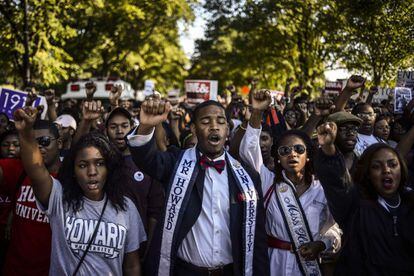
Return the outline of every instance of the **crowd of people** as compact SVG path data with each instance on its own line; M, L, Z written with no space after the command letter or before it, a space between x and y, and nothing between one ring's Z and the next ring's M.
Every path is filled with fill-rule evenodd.
M69 99L61 101L53 90L43 91L47 104L46 120L41 118L41 108L31 106L37 96L34 90L30 92L25 107L16 110L12 119L0 113L0 263L3 275L313 275L414 275L414 149L414 100L406 104L403 114L394 114L392 98L373 103L376 88L369 89L368 99L350 97L365 86L365 78L355 75L349 78L344 89L337 97L320 96L315 99L303 93L299 87L290 88L291 79L287 81L284 97L273 100L269 89L259 89L256 81L252 81L248 97L244 100L229 86L231 98L206 101L192 107L184 99L163 97L156 92L142 102L121 98L123 88L114 84L107 103L93 98L97 86L92 82L86 84L86 99L79 101Z

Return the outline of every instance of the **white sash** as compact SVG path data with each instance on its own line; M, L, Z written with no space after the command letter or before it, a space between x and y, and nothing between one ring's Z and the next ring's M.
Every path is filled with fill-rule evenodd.
M322 275L317 260L310 261L306 261L296 250L302 245L313 241L308 225L306 217L303 213L301 204L296 195L293 184L291 182L285 175L284 170L282 172L285 182L278 183L275 190L278 199L278 203L286 225L289 231L289 235L291 240L294 244L295 253L299 263L302 273L308 276L315 276Z
M163 226L160 257L160 261L158 269L158 276L165 276L170 275L171 265L171 255L173 238L180 211L180 209L185 197L187 189L190 183L190 180L197 162L196 151L195 146L185 151L175 172L175 176L170 189L166 206L164 222Z
M158 276L166 276L171 275L171 257L173 241L179 215L182 215L181 208L189 187L192 187L195 177L192 178L194 170L197 164L196 148L194 147L185 151L175 172L176 173L169 191L168 196L162 233L161 250L158 271ZM255 189L254 184L250 177L238 161L233 158L226 152L226 156L232 172L240 189L243 193L243 198L245 210L244 214L245 216L243 226L243 238L244 266L244 275L249 276L253 275L253 262L254 244L257 209L257 193Z
M242 190L244 195L245 215L245 220L243 224L244 228L243 230L244 238L244 265L245 263L244 275L248 276L253 275L253 263L254 243L256 223L257 207L257 193L253 182L248 174L244 169L239 162L232 157L226 152L227 157L231 166L237 181L240 189Z

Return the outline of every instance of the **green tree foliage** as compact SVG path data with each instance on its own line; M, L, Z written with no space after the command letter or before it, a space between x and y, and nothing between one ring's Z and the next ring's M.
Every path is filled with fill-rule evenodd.
M291 0L235 1L208 1L203 7L211 14L205 39L198 41L196 54L193 58L193 66L190 72L190 77L218 79L222 87L232 82L238 85L246 84L247 77L252 76L259 78L262 87L282 88L286 78L294 76L296 84L311 93L318 91L317 87L323 87L324 70L339 67L366 74L371 77L376 86L395 77L397 68L412 65L414 53L414 19L413 0L404 1L400 0L395 1L351 0L343 1L321 0L311 0L297 1Z
M247 76L257 76L261 81L262 86L282 88L287 77L295 77L296 83L309 93L313 92L311 88L322 84L323 80L324 64L329 58L325 41L325 27L329 18L323 8L327 1L319 0L294 1L290 0L275 1L267 0L265 1L245 1L226 5L227 1L206 6L214 15L209 23L211 30L207 31L206 39L198 42L197 47L198 52L194 59L191 75L198 76L206 75L212 78L227 81L233 81L237 84L246 83ZM232 12L229 16L228 11Z
M376 85L380 85L381 82L386 83L395 78L397 69L413 66L414 48L414 0L396 0L390 1L382 0L378 1L368 0L348 0L346 1L335 1L334 10L336 10L335 14L342 15L337 17L340 36L333 36L332 41L338 46L335 50L336 56L346 65L348 69L360 71L366 73L372 78L372 82Z
M68 77L68 71L72 66L72 58L63 48L65 41L76 35L75 30L66 26L62 23L61 18L67 17L70 10L72 1L66 0L50 0L46 1L36 0L32 0L28 6L28 20L29 54L31 62L32 79L37 80L47 85ZM24 49L23 42L23 13L21 1L15 1L5 0L0 2L0 23L2 27L0 30L0 49L2 73L1 75L2 81L11 82L15 82L21 84L24 77L23 58Z
M131 82L135 87L142 86L145 79L154 79L160 87L165 89L183 81L186 73L184 69L188 61L178 43L179 34L177 25L177 21L190 21L194 18L190 5L193 1L177 0L159 0L155 1L145 0L98 0L94 1L84 0L75 1L65 0L28 0L30 33L30 48L33 80L35 83L47 85L66 81L71 78L98 76L118 76ZM0 5L0 21L6 28L0 31L3 39L0 48L1 54L9 59L0 61L8 71L3 73L2 78L13 76L21 76L20 70L22 57L22 41L19 37L22 32L22 13L20 1L3 1Z

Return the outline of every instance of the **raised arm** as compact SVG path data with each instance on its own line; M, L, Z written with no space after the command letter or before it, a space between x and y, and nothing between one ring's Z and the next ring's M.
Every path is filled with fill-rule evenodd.
M378 88L379 87L374 86L370 87L367 98L365 102L369 104L371 104L373 99L376 93L377 95L378 91Z
M74 145L81 137L89 132L94 121L95 120L99 118L102 114L104 110L102 105L100 101L84 101L82 105L82 118L78 128L77 129L72 142Z
M253 167L259 174L263 165L263 160L262 155L260 150L260 146L259 142L261 129L261 120L264 112L268 107L271 101L270 91L266 90L258 90L260 91L255 91L251 97L252 101L252 111L248 126L245 134L240 144L240 148L239 152L241 159L249 165Z
M43 206L48 206L49 199L52 187L52 180L48 171L43 162L43 159L37 143L34 136L33 127L37 114L37 109L30 107L24 107L26 108L16 110L14 114L16 130L18 130L21 150L21 159L25 170L31 181L34 193L36 197Z
M340 225L341 229L346 229L346 225L349 221L349 216L356 205L358 200L358 195L352 182L351 176L346 168L344 158L336 149L334 143L336 136L337 128L334 122L328 122L318 127L318 141L321 148L316 156L314 165L316 174L318 177L324 189L330 210L336 222Z
M322 118L329 115L330 111L334 109L333 102L327 97L319 97L315 102L315 106L314 111L305 123L302 129L309 137L312 137L313 132L316 128L316 127Z
M119 106L119 100L122 94L123 89L122 85L118 84L114 84L111 89L110 93L109 94L109 100L111 108L111 111Z
M251 115L250 107L248 106L244 106L243 109L243 115L244 119L242 123L237 129L232 138L230 143L229 152L234 158L239 159L240 157L239 151L241 142L245 134L248 123L250 119Z
M342 111L344 110L349 99L352 95L354 91L355 90L363 86L365 82L365 79L361 76L356 75L352 75L348 80L345 87L341 93L340 93L335 102L335 112Z
M57 119L57 115L55 101L54 102L55 96L55 92L53 89L49 89L45 91L45 97L47 104L48 108L47 111L48 117L50 121L54 121Z
M414 143L414 99L412 99L407 105L405 108L404 113L404 117L411 123L411 127L409 131L403 136L397 146L397 150L403 155L401 156L407 157L407 155L412 147Z
M138 128L134 130L131 134L127 135L128 144L131 152L132 157L137 166L154 179L158 180L164 184L167 184L172 172L179 153L178 149L169 150L165 152L159 151L156 146L154 136L154 127L166 120L171 107L170 103L157 99L152 99L152 98L145 101L141 106L140 119L140 124Z

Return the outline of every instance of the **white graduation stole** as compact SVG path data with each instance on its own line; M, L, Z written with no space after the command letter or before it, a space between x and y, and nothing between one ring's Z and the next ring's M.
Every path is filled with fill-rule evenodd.
M277 197L278 204L282 214L289 233L290 239L294 244L294 249L297 249L304 244L313 241L311 233L309 229L307 219L303 212L301 204L297 196L293 185L289 179L285 175L284 171L282 172L285 182L281 182L276 185L275 193ZM301 270L305 275L314 276L322 275L317 260L308 261L304 260L302 256L295 250L295 254Z
M171 267L171 255L173 239L178 219L179 219L180 209L184 200L194 169L197 164L196 148L194 147L185 151L175 172L175 176L169 191L168 198L166 206L164 222L162 232L162 236L158 274L160 276L166 276L170 275ZM194 184L194 182L190 184Z
M194 170L197 165L196 147L185 150L177 167L173 181L168 194L164 222L162 232L161 250L158 272L158 276L166 276L171 275L172 270L171 263L171 257L174 234L176 230L177 223L180 219L179 215L182 215L181 208L186 195L193 187L195 180ZM242 191L245 211L244 214L243 233L244 275L249 276L253 275L253 264L254 242L256 221L257 209L257 193L250 177L238 161L232 158L226 151L227 163L236 180L238 187Z
M243 191L245 212L245 219L243 224L244 228L243 230L244 240L244 265L245 263L244 276L253 275L253 263L254 243L256 223L257 209L257 193L252 180L248 174L238 161L232 157L226 151L226 155L228 159L233 172L236 178L239 188Z

